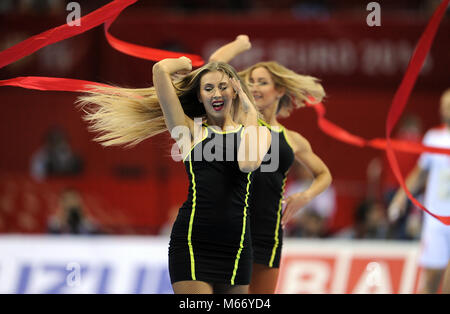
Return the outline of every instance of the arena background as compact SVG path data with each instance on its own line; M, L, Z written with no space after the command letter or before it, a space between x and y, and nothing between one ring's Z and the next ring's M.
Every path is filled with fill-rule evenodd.
M95 142L75 104L77 93L36 91L1 86L0 144L2 148L0 161L0 245L11 252L2 256L3 269L11 269L7 279L0 279L0 293L55 293L60 292L115 293L171 293L170 285L145 279L146 269L161 269L161 276L166 276L167 242L165 231L170 225L174 210L186 199L187 182L183 164L172 160L170 153L173 142L166 133L131 148L104 148ZM253 48L232 61L238 71L258 61L275 60L293 70L320 78L327 93L325 101L326 118L350 132L368 139L385 136L385 122L393 96L402 78L417 41L439 1L381 1L381 26L367 26L367 1L267 1L261 0L233 1L181 1L139 1L122 12L109 31L117 38L140 45L201 55L206 60L216 48L242 34L249 35ZM294 237L288 241L278 291L284 293L347 293L358 292L412 293L417 283L416 255L419 249L418 238L406 242L389 235L368 244L352 237L342 240L340 235L354 228L357 208L368 196L368 167L371 161L378 160L382 174L375 193L383 203L384 178L390 175L383 151L348 145L326 135L318 128L316 114L312 108L302 108L281 122L306 137L315 151L330 168L336 193L335 209L326 223L326 232L317 240ZM113 49L106 40L101 26L75 37L51 45L0 70L0 80L21 76L48 76L74 78L131 87L146 87L151 85L152 62L125 55ZM448 14L441 23L426 63L408 102L404 115L415 115L421 122L421 132L440 124L438 110L440 94L449 86L450 19ZM39 5L21 5L19 1L2 1L0 8L0 51L29 37L67 22L66 1L41 1ZM37 178L32 171L33 156L43 146L46 133L55 127L63 130L72 149L82 159L82 167L73 175L53 175ZM67 188L77 190L81 196L84 213L102 235L78 236L46 236L50 220L60 209L60 195ZM81 262L98 266L99 282L79 291L65 285L54 291L47 287L57 280L44 276L50 265L59 264L64 274L64 264L77 261L70 245L79 249ZM101 268L96 259L119 263L120 247L127 247L128 240L146 252L136 255L140 265L149 264L133 273L141 289L118 290L108 288L108 267ZM391 290L381 283L369 289L354 288L373 263L387 276ZM303 269L315 270L322 286L304 284ZM109 1L79 1L83 16ZM115 271L123 278L137 262L125 260ZM72 252L65 258L53 260L46 252L56 248ZM371 255L353 256L358 247L376 246ZM346 270L333 277L336 265ZM285 283L290 274L301 279ZM384 207L384 224L388 225ZM82 250L93 250L91 255Z

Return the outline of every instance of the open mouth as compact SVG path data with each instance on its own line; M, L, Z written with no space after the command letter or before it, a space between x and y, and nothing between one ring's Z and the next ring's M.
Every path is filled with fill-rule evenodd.
M213 101L212 104L213 108L215 111L219 111L223 109L224 105L224 101Z
M262 98L262 96L260 95L253 94L253 97L255 101L261 100Z

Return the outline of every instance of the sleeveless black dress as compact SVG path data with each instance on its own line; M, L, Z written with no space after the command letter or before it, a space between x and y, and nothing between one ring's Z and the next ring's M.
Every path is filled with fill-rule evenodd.
M187 200L180 209L172 230L169 247L169 271L172 283L187 280L193 280L234 285L249 285L252 268L252 253L250 237L248 203L252 178L252 173L245 173L240 171L237 159L238 147L241 140L243 125L233 131L219 132L208 126L204 127L205 132L202 140L196 143L184 160L185 167L190 182Z
M275 130L269 125L260 119L259 123L266 126L270 129L272 138L271 146L262 163L260 168L254 171L252 183L251 195L249 204L251 221L251 234L253 250L254 263L265 265L269 267L273 267L278 268L280 263L283 237L283 231L281 226L282 206L281 202L284 192L287 175L289 169L293 163L295 158L293 150L286 137L286 129L280 126L279 130ZM278 156L279 163L277 167L268 171L264 168ZM278 150L279 154L274 154L274 150Z

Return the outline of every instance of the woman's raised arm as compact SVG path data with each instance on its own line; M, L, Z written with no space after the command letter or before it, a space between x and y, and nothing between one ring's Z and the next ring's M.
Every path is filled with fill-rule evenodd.
M251 48L251 44L247 35L238 35L235 40L221 47L215 51L213 53L210 57L208 62L221 62L228 63L234 58L238 55L250 49Z
M181 57L179 58L173 58L161 60L153 66L153 82L165 120L167 128L173 136L172 132L175 127L184 126L188 127L193 135L193 121L185 114L172 82L170 75L171 74L178 71L192 71L192 65L191 60L186 57Z

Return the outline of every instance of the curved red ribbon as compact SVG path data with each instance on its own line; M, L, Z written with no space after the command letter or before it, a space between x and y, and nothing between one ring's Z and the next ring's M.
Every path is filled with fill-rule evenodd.
M319 127L323 132L332 137L348 144L360 147L370 147L382 150L387 150L388 145L386 139L376 138L368 140L356 135L350 133L339 126L331 122L325 118L326 109L322 103L315 103L311 99L311 103L307 103L306 105L313 108L318 116L317 121ZM400 140L391 140L391 147L395 150L410 153L420 154L424 152L435 153L450 155L450 149L423 145L423 144Z
M127 43L116 38L108 33L108 29L124 9L138 1L139 0L114 0L108 4L80 18L80 26L70 26L66 24L51 29L29 38L1 52L0 53L0 68L4 67L20 59L29 55L46 46L75 36L85 32L105 22L105 33L109 43L116 49L127 54L149 60L158 61L165 58L185 56L191 59L194 66L201 66L204 62L201 57L196 55L179 53L143 47ZM61 91L79 92L90 90L85 85L90 85L109 86L101 83L72 79L44 77L18 77L0 81L0 86L13 86L38 90Z
M70 38L85 32L99 25L112 18L114 18L127 7L139 0L114 0L108 4L92 12L85 16L81 17L80 22L80 26L70 26L66 24L56 27L29 38L1 52L0 53L0 68L10 64L26 56L27 56L44 47L62 40Z
M105 22L105 33L109 43L116 49L122 52L130 55L148 60L159 61L165 58L185 56L191 59L194 66L199 66L204 63L203 59L198 55L179 53L164 50L154 49L127 43L116 38L108 33L108 29L115 20L124 9L138 1L139 0L114 0L108 4L80 18L80 26L70 26L66 24L56 27L29 38L1 52L0 53L0 69L44 47L62 40L70 38L83 33Z
M188 57L192 62L192 67L197 67L201 66L205 63L203 59L198 55L175 52L167 51L138 45L129 43L118 39L109 33L109 29L111 25L114 21L117 16L105 22L104 29L105 35L108 42L113 48L125 54L144 59L148 60L157 61L161 60L165 58L177 58L183 56Z
M80 34L89 30L99 25L112 18L114 19L127 7L139 0L114 0L108 4L80 18L80 26L70 26L66 24L60 26L46 31L31 37L1 52L0 53L0 68L8 65L24 57L29 55L46 46ZM44 77L18 77L0 81L0 86L13 86L37 90L60 91L66 91L77 92L90 90L86 85L90 85L109 86L101 83L72 79Z
M429 51L440 23L448 6L450 0L444 0L435 11L419 41L414 52L407 69L404 77L395 95L387 118L386 131L387 147L386 151L388 159L395 176L411 201L418 207L447 225L450 225L450 216L439 216L432 213L412 196L405 183L399 167L398 162L392 148L392 143L390 138L392 130L400 117L406 105L407 101Z

